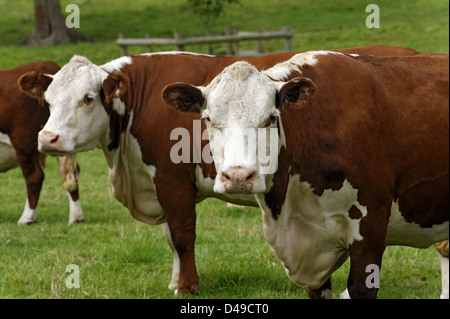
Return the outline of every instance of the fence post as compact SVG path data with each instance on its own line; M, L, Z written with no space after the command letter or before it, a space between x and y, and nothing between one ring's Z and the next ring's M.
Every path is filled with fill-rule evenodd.
M229 56L233 56L233 45L232 41L228 41L226 44L226 55ZM233 35L233 32L231 28L229 27L228 26L225 30L225 34L226 36L230 36Z
M258 53L262 53L262 42L260 38L257 41L257 51ZM259 27L258 26L257 32L261 33L262 31L263 30Z
M185 47L183 43L182 42L182 36L179 32L178 30L174 30L174 36L176 44L176 50L179 51L184 51L185 49Z
M127 54L127 46L125 45L120 45L120 52L121 56L126 56ZM124 39L125 37L126 36L122 33L119 33L119 39Z
M235 45L234 56L239 56L240 52L239 54L239 41L237 41L239 40L235 41ZM233 34L237 35L238 33L238 31L233 31Z
M151 45L147 45L146 48L146 50L148 53L152 52L152 48ZM146 33L145 38L148 39L150 38L150 34L148 33Z
M286 37L285 40L285 50L286 52L290 52L292 51L291 44L291 39L290 37ZM291 32L290 28L284 28L284 30L286 33L290 33Z

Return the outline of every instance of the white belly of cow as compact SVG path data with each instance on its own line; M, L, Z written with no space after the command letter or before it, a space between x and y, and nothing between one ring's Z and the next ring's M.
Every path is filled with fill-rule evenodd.
M134 218L146 223L154 225L164 223L165 219L163 210L157 199L156 190L153 179L156 173L156 168L151 165L146 165L142 160L142 154L137 140L128 132L123 134L119 149L105 154L109 167L109 177L112 184L113 193L117 200L121 202L127 208Z
M12 145L10 140L7 134L1 133L0 134L0 172L4 172L9 170L18 166L18 162L16 156L15 150Z
M325 190L321 196L315 195L312 189L308 183L300 182L298 176L291 176L281 212L275 220L270 209L265 202L263 193L255 196L262 210L264 233L267 240L277 257L283 264L290 279L299 285L311 288L319 288L339 266L344 262L348 255L347 250L352 243L364 239L359 230L360 221L368 214L366 207L357 202L358 190L353 188L349 182L345 181L341 189L336 191ZM406 245L416 247L427 247L434 243L448 238L449 233L448 222L428 228L423 228L416 224L406 222L400 213L398 204L394 202L392 206L386 241L386 245ZM349 210L354 205L362 214L361 219L353 219L349 217Z
M386 242L386 245L403 245L420 248L424 248L428 247L436 242L448 239L449 237L449 222L447 222L427 228L421 227L419 224L407 222L402 215L397 202L393 202L391 209L391 214L388 226Z
M348 212L352 206L356 206L361 212L364 218L367 214L366 208L357 202L357 191L346 181L341 189L337 191L326 190L321 196L315 195L308 183L300 182L298 175L290 178L285 200L278 218L274 219L264 200L264 195L260 194L256 196L263 213L263 223L265 237L278 258L283 264L288 275L296 284L310 288L319 288L329 277L347 258L347 248L356 240L362 240L359 230L360 219L351 219Z

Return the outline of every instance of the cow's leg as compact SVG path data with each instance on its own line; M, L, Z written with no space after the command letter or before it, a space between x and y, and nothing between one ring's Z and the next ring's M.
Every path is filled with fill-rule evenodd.
M352 248L350 254L351 263L347 286L347 294L352 299L375 299L377 296L379 285L379 274L381 269L382 251L377 247L371 247L373 246L362 243L357 243L352 245ZM370 279L369 276L373 276Z
M441 269L442 291L442 293L440 297L442 299L449 299L449 242L448 240L435 244L435 247L439 257Z
M81 206L81 204L79 198L78 189L74 191L68 191L69 205L70 210L69 217L69 224L79 223L84 222L84 218L83 213Z
M44 173L40 165L40 156L38 152L31 154L33 155L17 153L17 158L23 174L25 178L27 190L27 198L25 206L22 215L18 221L18 225L31 224L36 222L36 209L42 185L44 178Z
M69 155L71 156L57 157L58 165L61 177L61 183L62 187L68 191L69 205L70 211L69 220L69 224L79 223L84 221L83 214L79 198L78 187L78 178L80 169L77 163L74 155Z
M347 284L347 288L348 294L351 299L376 299L379 287L379 275L381 268L382 256L384 251L390 205L383 206L380 202L375 205L367 205L367 216L360 218L360 228L361 240L356 240L349 246L350 262L350 271Z
M340 298L341 299L351 299L349 294L348 289L346 289L341 293Z
M175 204L176 207L166 210L165 211L168 224L170 231L173 244L179 257L179 275L178 288L175 292L176 295L187 292L189 293L197 291L199 278L197 272L195 262L195 253L194 249L195 243L195 228L196 224L195 205L193 202L191 207L185 207L179 204Z
M171 281L168 287L169 289L174 290L178 288L179 279L180 271L180 259L176 250L173 243L172 238L168 224L166 222L165 227L165 234L173 253L173 264Z
M316 289L308 289L308 297L311 299L332 299L332 285L331 276L320 288Z
M178 189L174 189L173 185L189 185L178 180L171 182L170 178L166 178L163 185L157 186L158 199L164 211L170 232L172 243L176 251L179 258L179 273L178 288L175 292L175 294L195 292L198 288L198 276L195 263L195 252L194 254L196 220L195 209L195 191L190 191L188 187Z

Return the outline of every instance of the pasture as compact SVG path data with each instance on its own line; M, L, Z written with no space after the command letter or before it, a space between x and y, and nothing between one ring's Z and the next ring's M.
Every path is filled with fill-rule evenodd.
M200 278L199 292L195 295L176 297L167 287L170 281L172 266L172 253L167 243L162 226L149 226L133 219L125 208L113 198L106 163L101 152L97 150L77 155L81 168L80 181L80 194L85 220L84 224L68 225L68 204L66 192L61 188L55 159L47 157L46 176L38 207L36 224L18 228L16 224L25 204L26 193L24 180L19 168L0 175L0 298L266 298L307 299L306 291L290 281L263 236L260 210L256 208L228 209L225 202L209 199L197 205L196 261ZM254 30L259 27L265 30L288 26L296 33L292 43L294 50L343 48L377 43L410 47L425 52L437 52L448 51L449 4L447 0L377 1L381 11L381 28L369 30L365 25L365 6L371 2L340 1L284 0L271 1L241 0L241 5L232 5L217 22L215 28L218 33L228 26L241 30ZM148 32L154 37L170 36L175 28L188 35L203 33L201 26L192 22L196 17L183 7L184 1L136 0L130 5L122 1L62 0L62 9L69 3L79 4L81 12L81 31L98 39L93 43L82 43L46 48L25 48L18 43L32 31L34 21L32 5L27 0L0 1L0 68L10 68L35 60L53 60L61 65L67 62L73 54L81 54L100 64L119 56L119 47L114 43L120 31L131 37L142 37ZM381 276L379 298L385 299L410 298L439 298L441 285L439 262L434 248L420 250L406 247L388 247L384 256ZM348 262L333 275L333 297L337 298L345 288L349 266ZM69 289L66 285L66 266L76 264L80 270L81 287ZM278 50L284 46L281 40L264 42L265 50ZM199 46L186 49L204 53L205 47ZM132 47L130 53L141 53L146 48ZM255 43L241 44L241 49L253 48Z
M166 288L170 281L172 262L172 253L166 240L162 226L149 226L133 219L125 208L113 198L102 153L96 150L77 156L81 167L80 184L80 194L85 217L85 223L68 226L68 195L59 185L59 177L55 160L47 157L46 177L38 208L36 224L23 227L15 225L25 202L25 185L19 169L1 175L0 193L2 212L0 219L0 298L175 298L172 291ZM286 275L281 263L277 260L263 236L261 214L258 208L228 209L226 203L211 198L198 205L197 216L196 260L200 278L199 294L180 298L307 298L305 290L292 283ZM440 270L437 255L433 248L424 250L402 247L388 247L384 257L381 275L379 298L440 298ZM65 283L67 276L66 267L73 263L80 267L81 288L68 289ZM335 299L345 289L348 270L348 262L333 275Z

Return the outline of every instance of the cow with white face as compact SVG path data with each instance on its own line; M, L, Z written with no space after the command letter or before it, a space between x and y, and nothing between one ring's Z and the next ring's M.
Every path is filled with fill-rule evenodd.
M262 87L268 86L269 90L260 90L260 86L255 87L245 81L240 85L232 85L239 77L241 72L245 72L246 62L237 62L224 71L206 88L199 87L203 95L211 97L211 102L201 115L205 118L209 130L210 142L217 172L214 187L214 191L218 193L256 193L263 192L271 181L266 179L269 173L273 174L276 170L278 153L283 142L278 143L278 137L277 120L280 114L276 106L276 87L271 85L269 78L260 78ZM177 84L167 91L170 95L164 95L163 98L177 103L178 95ZM243 100L235 101L234 96L242 96ZM252 104L256 105L254 109L247 107ZM264 109L269 105L273 106L269 109ZM220 151L227 149L226 153Z
M182 83L176 83L165 88L162 97L165 102L176 109L184 111L199 111L206 121L209 131L211 148L218 173L215 180L214 191L220 193L260 193L271 188L271 180L277 168L278 156L282 146L286 143L280 119L279 100L283 99L287 102L297 102L296 109L304 106L314 97L316 90L315 83L306 78L295 78L287 83L281 82L275 82L268 77L263 75L253 66L246 62L242 61L229 66L206 87L200 86L195 87Z
M195 204L210 196L221 198L242 205L257 205L253 197L234 197L220 196L212 191L212 179L215 175L214 165L203 161L189 162L178 165L172 162L170 155L176 141L170 139L172 131L182 128L193 134L193 120L198 120L197 115L189 119L168 109L160 99L160 93L163 87L177 79L202 83L214 77L225 66L235 62L239 58L225 58L194 54L170 52L119 58L101 66L95 65L85 57L75 56L53 76L36 72L24 74L19 83L23 91L34 98L48 102L50 109L50 118L39 133L38 142L39 150L52 155L73 154L98 147L103 150L109 169L109 177L112 184L114 196L127 208L134 218L151 225L167 222L166 235L174 255L172 278L169 287L177 293L197 291L198 283L194 252L195 230ZM263 67L270 66L293 55L292 52L278 55L250 58ZM414 50L400 48L376 47L372 50L404 50L406 54L415 54ZM202 149L208 142L204 138L200 143Z
M261 73L249 63L239 62L228 67L205 87L179 83L167 86L162 94L163 100L175 109L200 112L214 131L211 150L224 161L218 164L214 190L220 192L253 194L262 210L265 236L278 258L282 261L288 275L294 282L308 288L311 297L329 296L331 285L330 276L350 256L351 263L346 295L352 298L373 298L377 296L379 282L372 282L368 275L380 270L383 252L387 245L405 245L422 248L449 238L449 121L448 54L427 54L410 57L382 57L347 55L334 52L319 51L300 54ZM263 172L261 162L247 156L249 147L239 139L242 132L264 129L273 125L278 129L277 150L271 161L277 161L276 172Z
M67 154L75 154L82 151L87 151L95 148L106 138L105 133L109 124L108 115L102 105L100 93L101 84L108 74L83 57L76 56L67 65L53 76L42 74L35 74L35 79L29 78L22 80L22 87L26 86L25 80L33 85L38 82L47 89L43 95L44 91L36 91L36 97L47 101L50 106L51 116L43 129L39 132L38 143L39 151L52 155ZM61 92L68 92L62 95Z
M25 72L53 74L59 70L59 66L55 63L50 61L38 61L7 70L0 70L0 173L19 166L24 176L27 190L27 198L22 215L18 221L19 225L35 223L38 203L44 178L45 155L40 153L37 148L36 142L39 130L43 127L49 116L48 105L44 102L33 99L21 92L17 83ZM79 197L78 186L79 167L75 156L57 157L63 188L68 191L70 209L69 224L77 223L84 221L82 209Z

